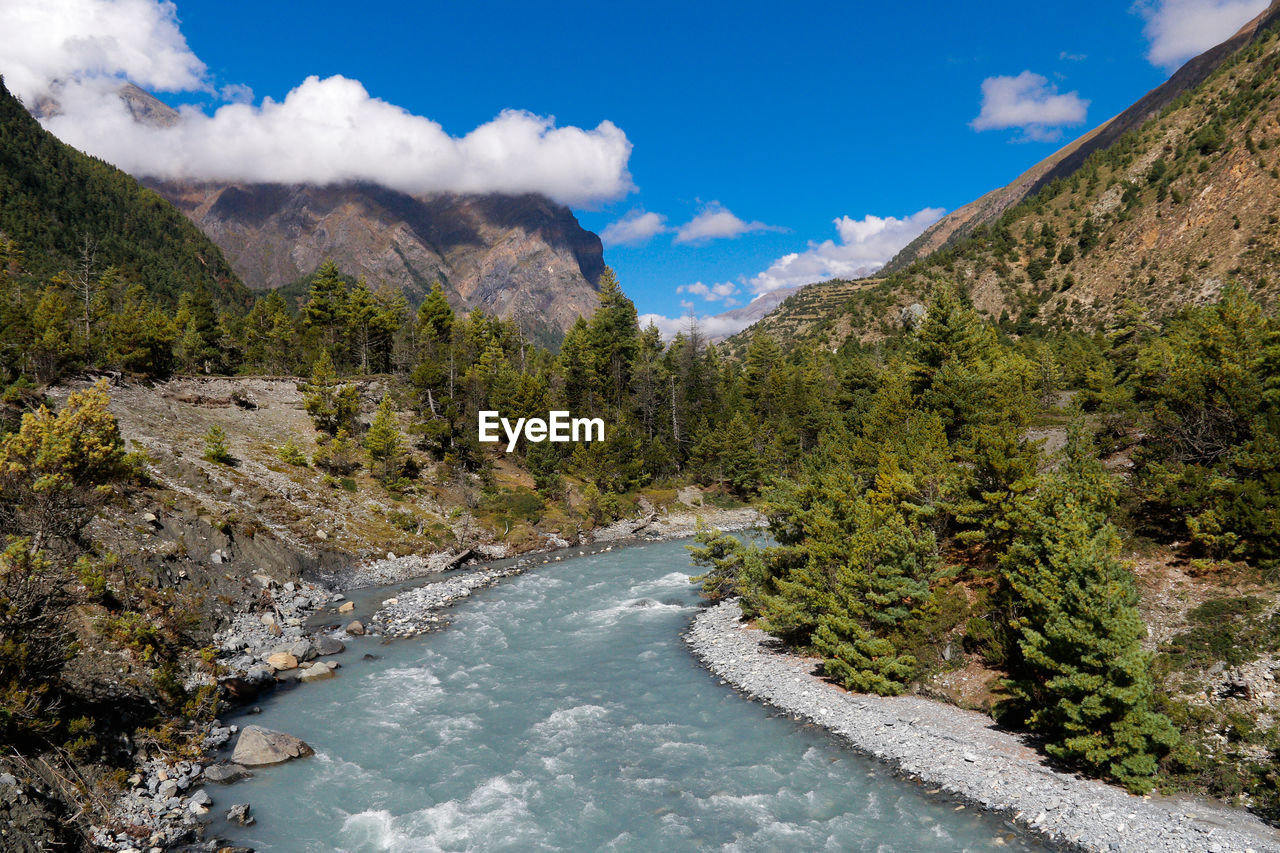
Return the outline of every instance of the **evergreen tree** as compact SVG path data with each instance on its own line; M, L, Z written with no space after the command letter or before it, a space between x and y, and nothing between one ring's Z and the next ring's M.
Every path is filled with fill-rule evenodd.
M351 432L355 429L359 408L358 393L354 385L341 385L327 350L321 353L314 366L311 378L304 395L304 405L319 431L335 436L341 429Z
M397 478L403 451L403 436L398 426L390 395L384 393L364 441L364 446L370 457L372 470L386 484Z
M1016 517L1016 535L1000 564L1018 639L1006 686L1010 697L998 710L1002 719L1024 725L1045 737L1048 754L1095 775L1108 776L1139 793L1151 789L1159 758L1178 741L1171 722L1153 709L1150 661L1139 645L1145 631L1136 606L1137 596L1131 573L1117 560L1120 539L1102 510L1107 501L1106 476L1083 441L1078 440L1064 469L1048 477L1037 493L1022 498Z
M230 465L235 461L228 448L226 431L219 425L215 424L210 426L205 436L203 458L214 463Z

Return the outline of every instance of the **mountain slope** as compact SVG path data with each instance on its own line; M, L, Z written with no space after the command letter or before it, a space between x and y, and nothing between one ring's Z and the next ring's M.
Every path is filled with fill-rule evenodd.
M143 284L149 292L172 303L182 291L204 284L223 304L245 304L250 297L219 249L167 202L120 170L69 147L44 130L26 108L0 84L0 233L16 243L24 253L24 267L35 276L48 278L73 266L86 245L92 250L96 272L115 265L130 279Z
M1068 177L1079 169L1090 156L1111 146L1125 134L1138 128L1159 114L1182 95L1204 83L1223 63L1262 35L1280 20L1280 0L1273 0L1269 8L1250 21L1228 40L1187 62L1166 81L1123 112L1056 152L1021 175L1008 185L994 190L945 216L908 245L884 267L886 273L904 269L910 264L994 221L1007 211L1054 181Z
M1272 14L1267 29L1250 33L1245 45L1224 58L1219 48L1206 54L1219 62L1198 86L1174 98L1159 115L1089 155L1074 171L1053 180L985 225L974 225L970 234L910 265L861 282L812 285L755 326L781 336L813 337L834 346L850 335L875 338L901 322L902 309L924 297L938 283L961 286L979 310L1015 330L1022 324L1103 326L1137 308L1158 316L1216 298L1228 282L1237 282L1265 304L1276 304L1280 273L1280 15Z
M328 257L346 273L365 276L372 287L384 282L402 290L416 304L439 279L455 309L481 308L519 321L527 331L558 336L581 314L590 314L598 302L596 286L604 267L600 238L582 229L569 209L540 196L411 195L369 184L332 186L276 185L145 181L172 202L224 250L233 267L252 290L283 287L311 274Z

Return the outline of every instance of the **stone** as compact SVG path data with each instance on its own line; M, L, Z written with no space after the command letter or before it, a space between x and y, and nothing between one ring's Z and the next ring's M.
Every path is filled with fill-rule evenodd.
M298 661L303 661L310 660L316 657L316 651L312 644L306 640L298 640L276 650L277 653L282 652L292 655Z
M206 781L218 784L229 784L247 778L251 775L247 769L241 765L229 763L210 766L205 770L203 776Z
M247 767L252 767L276 764L299 758L313 755L314 751L310 746L300 739L290 735L255 725L244 726L231 757L234 763Z
M270 655L265 659L267 664L277 671L284 671L296 669L298 666L298 660L294 655L288 652L277 652Z
M150 525L158 525L158 518L153 512L146 512L141 517L143 522Z
M314 644L316 653L320 656L327 656L341 653L345 650L345 646L341 641L329 636L323 636L316 638Z
M164 780L158 785L156 793L158 798L162 800L166 800L174 797L177 793L179 788L177 782L173 780Z
M302 672L298 679L304 682L311 682L331 678L335 676L334 668L328 664L323 662L317 662Z
M242 826L251 826L256 822L255 818L250 814L251 805L247 803L233 804L226 814L226 818L229 822L238 824Z
M267 630L270 635L277 638L283 636L283 632L279 624L273 622L267 626Z
M350 601L345 601L338 607L337 612L342 613L346 613L354 611L354 603Z
M190 799L190 802L204 806L208 806L212 804L212 799L208 793L202 789L195 792Z
M353 621L345 627L345 632L353 636L363 636L366 632L365 628L361 622L357 621Z
M270 612L264 612L260 618L262 624L269 626L277 623L277 620L274 614Z

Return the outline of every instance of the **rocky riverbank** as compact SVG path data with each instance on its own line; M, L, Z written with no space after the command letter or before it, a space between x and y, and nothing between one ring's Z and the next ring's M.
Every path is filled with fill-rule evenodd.
M1006 816L1011 822L1060 847L1090 851L1148 851L1152 853L1250 851L1280 851L1280 834L1246 813L1207 803L1133 796L1117 788L1054 769L1018 735L999 730L988 717L918 697L881 697L851 694L814 675L815 660L782 652L768 635L743 623L738 603L729 601L699 612L685 637L694 654L714 673L749 696L825 728L857 750L889 764L905 776L969 804Z

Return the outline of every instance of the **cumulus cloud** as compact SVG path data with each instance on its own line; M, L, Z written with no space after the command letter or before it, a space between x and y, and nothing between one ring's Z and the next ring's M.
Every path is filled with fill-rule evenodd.
M125 78L143 87L163 91L209 91L206 66L190 50L180 31L174 4L152 0L6 0L0 6L0 70L9 89L28 102L46 93L51 81L64 81L79 77Z
M738 292L738 286L730 282L725 282L709 285L700 281L692 284L677 286L677 293L689 293L701 296L707 301L714 301L737 302L729 299Z
M807 251L786 254L745 283L754 294L836 278L856 278L872 274L890 260L894 255L944 214L942 208L925 208L905 218L868 215L861 219L844 216L834 220L840 241L828 240L818 243L811 242Z
M1027 70L1016 76L996 76L985 79L981 84L982 102L979 116L969 124L976 131L1018 128L1023 131L1025 138L1038 141L1053 141L1061 136L1061 127L1079 125L1085 121L1090 101L1081 98L1077 92L1061 93L1043 76Z
M621 245L637 245L648 241L658 234L668 231L665 215L638 210L630 213L605 227L600 236L603 243L608 246Z
M645 328L651 323L659 329L664 340L670 340L680 333L689 334L691 327L696 325L698 333L705 339L720 340L735 334L750 325L754 320L719 315L701 316L687 315L683 317L670 317L654 313L639 315L638 320L641 328Z
M56 98L60 112L43 123L60 138L135 174L166 178L314 183L370 181L407 192L540 192L569 204L589 204L627 194L633 187L627 166L632 146L623 131L607 120L592 129L557 127L553 118L508 110L462 137L449 136L438 123L372 96L359 81L340 76L307 78L280 102L269 98L254 106L247 88L234 85L220 89L228 103L209 115L192 106L181 109L183 120L171 128L138 124L114 93L124 79L160 90L216 92L204 66L184 43L172 4L141 0L6 0L0 7L0 72L27 103L46 95Z
M1268 0L1144 0L1133 7L1146 19L1145 34L1150 42L1147 58L1153 64L1171 72L1187 60L1222 42L1268 6Z
M746 222L717 202L710 202L693 219L676 229L674 243L700 243L718 239L735 237L751 232L783 229L757 221Z

